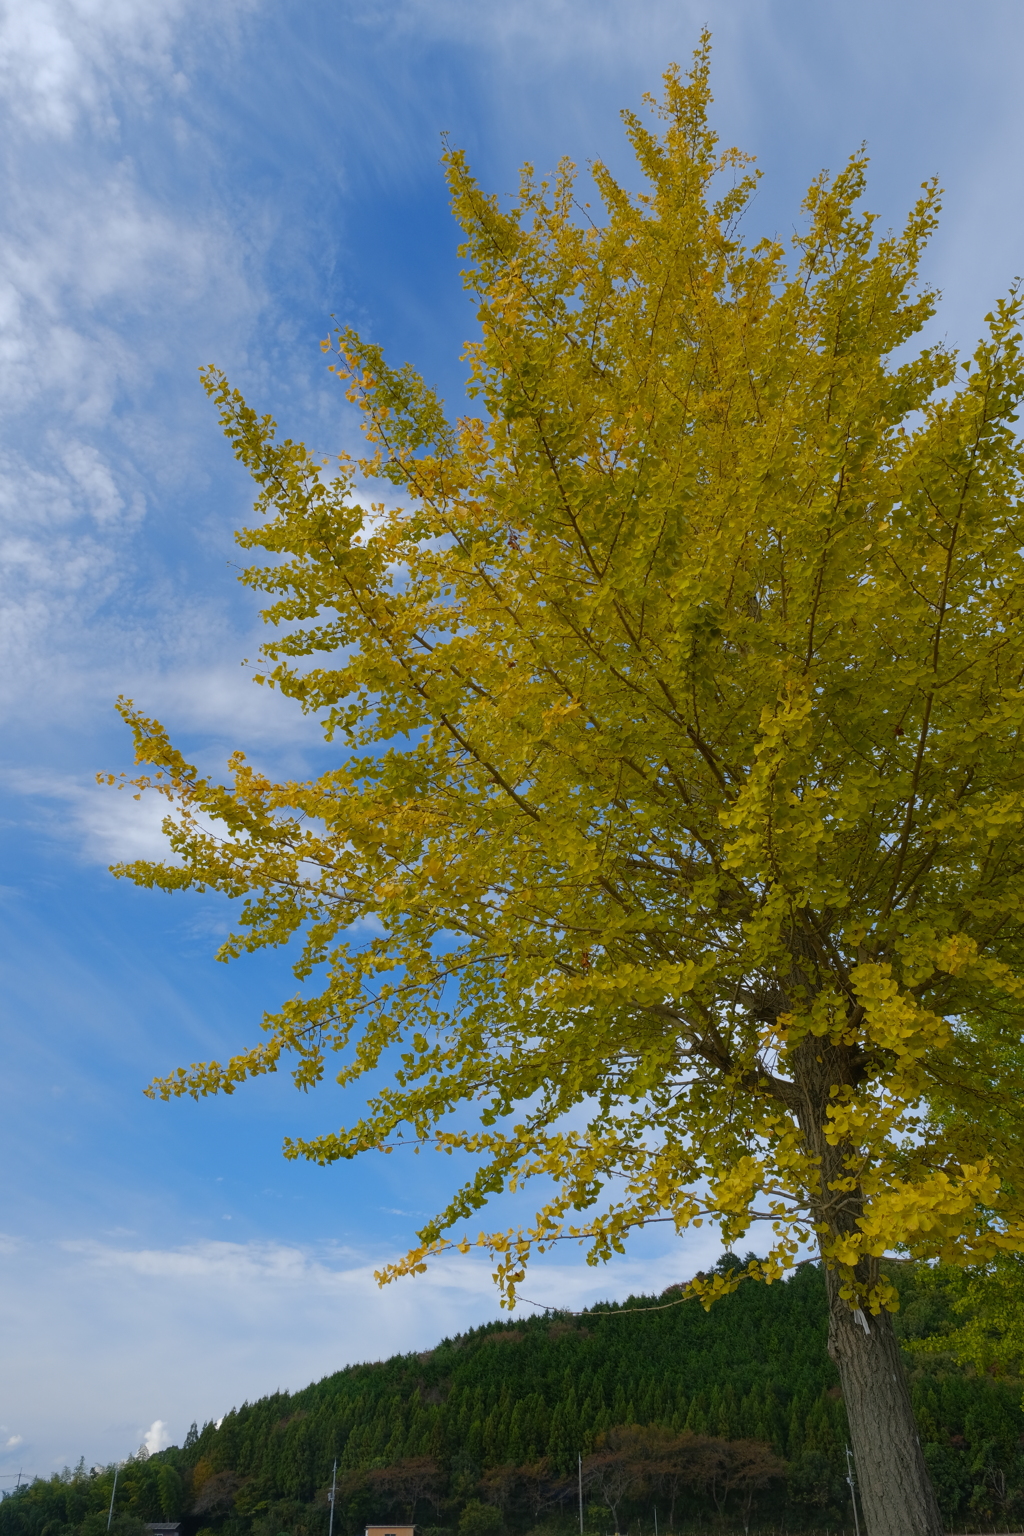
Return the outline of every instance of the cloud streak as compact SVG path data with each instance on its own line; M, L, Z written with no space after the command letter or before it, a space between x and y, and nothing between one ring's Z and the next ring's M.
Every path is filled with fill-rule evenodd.
M372 1271L394 1256L389 1251L367 1256L340 1245L205 1242L169 1247L133 1247L94 1240L65 1240L56 1244L23 1242L3 1258L4 1299L0 1306L0 1368L20 1411L18 1452L34 1471L46 1472L85 1455L87 1463L123 1457L138 1444L179 1443L192 1419L213 1419L242 1402L278 1388L296 1389L351 1362L431 1347L443 1337L499 1315L489 1267L477 1259L440 1261L426 1276L379 1290ZM650 1245L650 1251L596 1270L559 1262L540 1263L530 1282L542 1302L576 1309L611 1295L656 1291L680 1278L681 1250ZM685 1249L689 1273L714 1256L718 1245L711 1236L696 1237Z
M161 641L175 618L202 611L201 631L223 629L206 594L182 592L153 559L161 529L146 530L147 513L203 483L187 444L200 399L194 371L213 347L231 355L250 331L266 297L257 274L261 232L216 196L214 146L194 144L191 168L174 148L175 133L189 141L197 108L188 76L181 69L187 50L229 44L232 26L252 6L230 3L212 14L190 0L21 0L0 10L0 124L8 142L0 173L6 215L0 245L0 544L3 668L0 709L24 724L42 687L57 708L75 710L143 655L159 666ZM148 175L139 151L164 155L160 177Z

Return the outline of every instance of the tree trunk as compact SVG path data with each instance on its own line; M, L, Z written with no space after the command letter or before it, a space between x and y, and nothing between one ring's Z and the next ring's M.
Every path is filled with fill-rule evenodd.
M841 1280L825 1265L829 1311L828 1351L839 1369L867 1536L943 1536L943 1523L922 1450L891 1314L883 1310L878 1317L852 1310L839 1293ZM830 1142L825 1127L838 1084L855 1089L863 1078L863 1063L851 1047L808 1035L793 1051L794 1104L809 1152L818 1161L820 1184L815 1219L824 1245L836 1237L855 1232L864 1207L863 1191L850 1188L850 1169L859 1163L861 1152L850 1144ZM853 1271L857 1283L866 1290L878 1279L878 1260L864 1258ZM796 965L793 977L807 990L807 979Z
M846 1407L867 1536L942 1536L943 1524L922 1451L891 1314L883 1311L877 1318L852 1312L839 1294L839 1277L826 1269L829 1304L829 1352L838 1367Z

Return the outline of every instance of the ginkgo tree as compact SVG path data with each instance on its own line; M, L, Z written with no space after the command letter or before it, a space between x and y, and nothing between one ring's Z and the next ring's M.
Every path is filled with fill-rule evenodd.
M757 181L745 155L720 151L709 123L708 39L686 75L670 69L652 120L624 114L644 190L631 192L594 164L595 208L580 203L571 165L547 183L527 171L511 206L483 193L457 151L446 162L480 328L465 350L474 414L454 421L423 380L347 329L324 345L368 436L367 457L328 466L255 412L214 368L203 375L236 453L259 485L258 524L237 537L270 557L242 578L268 597L264 681L322 720L336 764L311 781L275 783L236 753L221 785L189 766L160 724L123 702L143 772L129 782L167 795L169 859L116 869L145 887L213 889L244 900L223 959L295 940L301 991L262 1021L266 1037L231 1060L181 1069L149 1090L163 1097L224 1092L289 1060L300 1087L333 1070L344 1085L387 1069L357 1125L286 1143L286 1155L329 1163L404 1140L470 1154L473 1173L385 1278L419 1272L448 1245L483 1244L509 1302L533 1248L575 1235L599 1262L647 1222L717 1223L729 1247L763 1219L772 1238L750 1277L776 1281L812 1243L827 1272L832 1331L870 1536L940 1532L891 1321L898 1297L883 1260L891 1250L972 1265L1024 1247L1024 838L1024 525L1015 409L1024 387L1016 291L996 306L970 362L939 345L911 347L937 303L916 277L939 197L929 182L901 232L878 235L863 206L864 158L812 183L791 251L772 238L745 245L740 226ZM479 1234L467 1224L492 1195L536 1180L541 1208L527 1228ZM691 1284L705 1303L741 1281L737 1272ZM362 506L356 487L377 481L381 500Z

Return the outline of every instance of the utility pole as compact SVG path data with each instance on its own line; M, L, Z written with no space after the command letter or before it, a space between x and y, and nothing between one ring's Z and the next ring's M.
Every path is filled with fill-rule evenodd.
M860 1536L859 1520L858 1516L856 1494L853 1472L851 1451L848 1444L846 1448L847 1472L847 1479L850 1489L854 1515L856 1536Z
M328 1536L333 1536L333 1526L336 1484L337 1460L335 1457L332 1475L332 1483L330 1497L330 1506L329 1529Z
M114 1508L114 1503L116 1492L117 1480L119 1471L120 1463L116 1463L115 1468L114 1479L106 1529L109 1532L111 1525Z
M580 1451L578 1454L578 1492L579 1514L579 1524L580 1536L583 1536L584 1526L583 1494L582 1473L582 1455Z

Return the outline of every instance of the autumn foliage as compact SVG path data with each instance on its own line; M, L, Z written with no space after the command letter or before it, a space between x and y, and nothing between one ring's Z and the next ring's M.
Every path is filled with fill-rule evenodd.
M876 238L861 156L811 186L792 246L740 236L757 179L739 152L720 153L710 125L707 45L687 78L666 74L660 132L625 114L644 189L633 193L594 165L600 215L583 206L571 166L548 185L527 171L511 208L483 193L456 152L447 165L481 331L465 348L476 415L453 421L424 381L348 330L334 338L334 368L364 420L368 457L328 468L256 413L215 369L204 375L236 453L259 485L258 522L239 539L270 557L243 578L267 596L264 681L322 720L338 762L310 782L273 783L238 753L222 786L192 768L157 722L125 703L139 758L170 802L170 863L134 863L119 870L144 886L211 888L244 900L225 958L295 939L301 992L264 1018L265 1040L224 1063L194 1064L153 1085L160 1096L225 1092L288 1061L300 1087L332 1070L347 1085L386 1065L390 1078L355 1124L290 1140L286 1155L327 1163L406 1142L469 1155L473 1171L386 1278L420 1271L445 1247L482 1243L511 1302L532 1248L578 1236L602 1260L639 1225L717 1223L729 1245L763 1220L772 1242L750 1274L774 1282L811 1242L833 1277L834 1335L873 1531L938 1531L886 1316L897 1294L882 1260L893 1248L965 1264L1024 1247L1024 910L1024 535L1016 409L1024 387L1017 293L997 305L972 359L914 341L936 308L916 274L939 204L929 182L902 230ZM534 1221L512 1231L467 1228L491 1194L537 1181L546 1189ZM873 1511L869 1466L900 1445L915 1460L878 1474L877 1489L916 1487L926 1513ZM739 1273L694 1283L705 1302L740 1282Z

